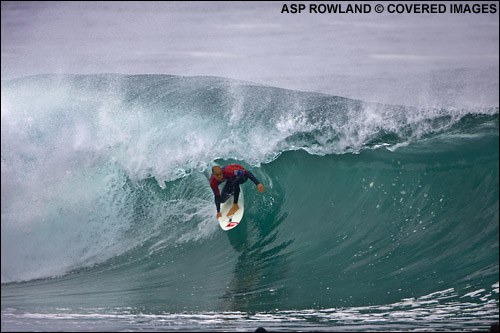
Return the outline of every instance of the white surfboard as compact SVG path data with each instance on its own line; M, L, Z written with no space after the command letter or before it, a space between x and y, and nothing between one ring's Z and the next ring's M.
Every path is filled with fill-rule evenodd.
M220 211L223 217L218 218L221 228L226 231L232 229L238 225L241 221L244 213L244 203L243 192L240 188L240 192L238 202L239 209L231 216L228 217L227 214L231 208L233 204L234 196L232 195L223 203L221 204Z

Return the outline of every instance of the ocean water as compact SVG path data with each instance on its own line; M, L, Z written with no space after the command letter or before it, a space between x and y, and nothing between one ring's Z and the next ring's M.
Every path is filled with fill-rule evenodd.
M499 22L497 14L397 14L281 15L283 2L1 2L1 331L253 331L259 327L279 331L486 331L499 317ZM245 215L241 225L227 233L219 228L209 180L211 166L237 163L252 171L267 189L262 195L250 181L241 187L245 195Z
M161 75L62 75L49 74L2 81L2 222L1 226L2 330L254 330L260 326L274 330L485 330L498 319L499 167L498 107L470 109L418 108L373 103L316 93L295 91L226 78ZM215 207L208 183L211 166L238 163L252 171L267 189L261 195L250 182L243 185L246 203L243 223L230 232L221 231L215 218Z

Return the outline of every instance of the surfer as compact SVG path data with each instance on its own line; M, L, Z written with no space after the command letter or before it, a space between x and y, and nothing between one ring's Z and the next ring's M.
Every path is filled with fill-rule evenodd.
M263 185L259 182L251 172L236 164L232 164L223 167L215 166L212 169L212 174L210 178L210 186L214 192L217 211L217 218L221 217L220 208L221 203L223 203L234 193L234 199L233 204L227 216L231 216L239 209L238 204L240 189L239 185L244 183L250 178L257 186L257 192L263 193L265 189ZM225 184L221 192L219 192L218 186L225 182Z

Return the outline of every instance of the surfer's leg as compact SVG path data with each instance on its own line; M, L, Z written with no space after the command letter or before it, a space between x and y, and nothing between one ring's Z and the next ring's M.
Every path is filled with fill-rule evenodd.
M239 194L240 192L240 188L238 183L237 182L234 186L234 199L233 203L236 204L238 203Z
M238 176L234 178L232 182L233 183L234 193L234 203L237 204L238 202L240 190L240 186L238 185L245 183L248 179L248 177L246 176Z
M248 180L248 176L238 176L233 179L234 180L228 181L227 181L223 188L221 192L221 202L224 203L230 196L234 194L234 203L238 203L239 193L240 193L240 189L239 185L244 183Z
M234 190L234 186L232 182L231 181L227 181L223 188L221 192L221 202L223 203L233 194Z
M233 187L236 187L236 185L244 184L248 179L248 177L246 176L236 176L232 181Z

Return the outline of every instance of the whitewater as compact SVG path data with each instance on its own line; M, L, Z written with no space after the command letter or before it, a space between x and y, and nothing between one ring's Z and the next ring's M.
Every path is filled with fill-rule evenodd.
M6 81L2 85L2 296L3 325L24 329L25 316L38 322L51 319L97 321L96 327L126 328L122 321L132 320L131 328L148 316L148 328L167 329L178 321L176 314L182 313L188 328L231 329L241 323L293 328L297 321L312 329L329 329L333 325L386 329L410 326L461 328L487 327L498 314L498 108L470 110L425 109L369 103L323 94L299 92L222 78L161 75L42 75ZM267 188L266 194L259 197L251 185L243 187L248 204L243 224L227 234L216 225L214 199L208 184L210 166L238 163L252 171Z
M259 326L274 331L486 331L499 317L499 184L498 15L398 15L381 14L281 15L282 2L130 2L2 3L1 168L1 331L255 331ZM259 194L252 182L244 183L245 215L239 226L228 233L219 228L209 179L212 166L236 163L251 171L267 189Z

